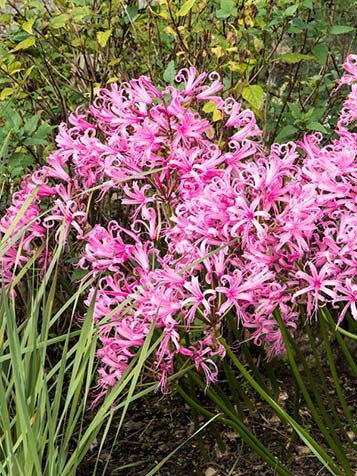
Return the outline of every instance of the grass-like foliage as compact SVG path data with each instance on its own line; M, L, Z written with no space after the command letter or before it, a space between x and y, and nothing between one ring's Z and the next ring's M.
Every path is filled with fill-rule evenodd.
M101 448L108 428L115 412L121 412L121 423L131 401L143 396L157 388L155 383L142 390L139 396L134 392L144 364L157 345L152 340L153 327L149 332L142 348L118 384L97 407L95 413L90 410L92 402L90 389L94 384L98 332L93 321L94 298L79 328L76 317L78 304L82 293L87 289L91 282L82 283L69 299L59 307L56 294L60 288L57 282L59 265L63 250L63 233L61 233L47 270L40 283L34 272L34 266L30 267L24 278L26 282L21 291L25 304L19 311L16 301L3 289L0 306L1 351L0 356L0 390L2 396L0 406L0 475L14 475L54 476L75 475L78 467L93 443ZM62 328L61 321L70 319L65 332L59 333L57 328ZM100 430L102 437L96 444Z

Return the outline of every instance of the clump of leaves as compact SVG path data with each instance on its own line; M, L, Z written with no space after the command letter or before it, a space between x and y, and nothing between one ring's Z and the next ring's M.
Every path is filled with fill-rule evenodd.
M354 26L356 22L356 0L347 6L343 1L333 5L321 0L250 0L246 1L216 0L209 2L201 0L130 1L112 0L102 2L85 0L44 2L3 0L2 5L7 7L0 17L2 25L0 52L0 102L16 101L17 109L30 118L38 111L42 111L42 120L52 125L67 120L68 114L81 104L89 104L99 88L118 80L125 80L145 74L171 83L180 68L192 65L199 71L219 71L228 95L233 95L253 109L263 127L264 138L270 143L278 138L286 140L306 130L331 132L342 96L331 94L343 59L357 46ZM42 158L36 154L38 162Z

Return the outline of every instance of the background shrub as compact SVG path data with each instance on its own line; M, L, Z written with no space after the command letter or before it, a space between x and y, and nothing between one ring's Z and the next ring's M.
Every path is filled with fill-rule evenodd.
M356 48L356 2L335 2L304 0L256 0L244 1L222 0L207 1L189 0L185 2L169 1L74 0L70 2L65 0L22 1L2 0L0 20L0 122L2 126L0 136L1 179L9 191L14 180L33 166L42 164L53 141L52 130L78 106L91 103L98 89L112 82L127 80L145 73L156 80L172 81L180 68L193 64L199 72L217 70L223 79L227 95L232 95L253 109L258 118L266 141L287 140L300 135L306 130L331 133L342 95L333 91L343 59ZM218 118L214 109L207 107L214 120Z

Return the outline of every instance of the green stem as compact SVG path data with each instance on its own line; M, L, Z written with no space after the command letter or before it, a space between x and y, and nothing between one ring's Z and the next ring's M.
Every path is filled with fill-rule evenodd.
M311 437L309 433L278 405L250 374L245 368L235 355L223 338L221 336L220 340L234 364L248 382L271 407L279 417L283 419L292 426L302 440L333 475L346 476L345 472L339 469L331 458L315 440ZM293 360L292 365L295 369L294 373L297 371L295 362Z
M273 468L277 471L277 474L284 476L292 476L292 473L281 465L275 458L248 429L235 415L233 419L218 416L217 420L226 425L234 429L242 438L257 454ZM214 414L206 409L190 397L182 388L178 383L176 387L180 395L186 400L189 405L193 406L204 415L211 418ZM216 399L212 399L212 394L208 389L207 396L217 403ZM218 404L220 408L222 407Z
M357 335L351 334L346 331L344 332L340 332L344 329L340 328L336 329L336 325L329 311L325 308L321 309L321 314L330 325L333 331L339 345L349 365L352 372L355 377L357 376L357 366L353 357L347 347L344 340L339 333L347 333L346 336L349 337L354 336L357 340Z
M357 433L357 428L344 397L342 388L340 384L337 372L332 353L332 351L324 319L320 319L320 327L322 334L325 346L328 361L330 368L336 391L339 400L347 420L355 434ZM323 312L323 310L320 311Z
M312 374L308 364L304 356L299 347L289 333L285 331L285 343L289 356L290 344L298 358L298 360L302 365L306 374L312 392L323 419L320 416L317 411L314 403L298 369L297 365L295 363L295 377L299 385L308 407L314 419L320 430L340 461L343 461L348 469L349 464L331 419L326 409L325 402L322 400L320 391L315 382L315 378ZM290 352L289 362L295 361L292 352ZM281 320L280 324L283 325Z
M209 456L202 436L199 432L196 436L196 440L198 444L201 454L205 462L209 462ZM192 413L193 417L195 432L199 429L200 425L199 420L199 414L198 410L194 407L191 406ZM196 399L194 384L191 379L189 374L188 376L189 389L189 393L192 399Z
M227 363L225 359L223 361L223 367L229 386L233 401L237 410L237 414L242 421L244 418L244 413L241 405L239 387L237 379L233 372L231 368ZM252 406L250 401L248 400L250 407L249 407L252 411ZM243 391L246 397L244 390Z
M316 366L320 380L322 386L324 391L325 396L328 402L328 408L332 413L337 424L340 430L349 444L354 448L354 444L350 437L349 437L338 413L336 410L335 405L330 395L328 384L322 365L321 360L317 351L315 343L314 338L311 331L310 325L306 325L305 329L309 338L310 345L312 353L315 359Z
M255 364L248 347L246 343L243 339L240 332L237 327L237 323L235 321L232 316L228 316L227 320L229 327L232 332L234 337L239 343L239 348L242 352L246 360L248 365L255 377L255 378L262 388L264 388L267 393L268 389L266 385L260 372Z
M353 476L353 473L345 454L339 441L330 419L327 414L322 401L320 395L305 359L302 353L292 337L285 327L280 316L277 312L276 317L280 327L284 340L290 365L296 380L299 386L306 403L316 424L320 430L329 446L334 452L337 459L342 465L344 472L344 476ZM325 423L321 418L316 409L309 392L305 385L300 372L296 363L290 346L292 346L298 357L300 362L302 363L320 410L324 417ZM325 424L329 425L327 430Z

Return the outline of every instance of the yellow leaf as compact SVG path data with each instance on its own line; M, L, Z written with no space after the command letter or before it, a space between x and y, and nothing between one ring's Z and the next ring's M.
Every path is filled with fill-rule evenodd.
M237 72L241 72L241 74L244 70L241 63L230 61L228 64L229 70L232 71Z
M107 80L107 84L110 84L111 83L120 81L120 77L114 76L116 77L112 77Z
M236 85L229 91L231 95L232 94L239 96L241 95L244 88L248 85L246 82L247 81L241 81L241 80L236 83Z
M21 50L27 49L34 45L36 41L36 38L33 36L29 36L29 37L17 44L11 51L11 52L15 52Z
M26 69L26 70L24 74L22 79L23 79L24 82L30 75L32 71L35 67L35 65L33 65Z
M115 58L109 61L109 66L114 66L118 64L118 62L119 64L121 60L119 58Z
M264 43L260 38L256 37L253 38L253 43L256 51L258 52L262 50L264 47Z
M19 61L15 61L11 63L10 63L7 68L8 73L12 75L18 72L23 70L24 69L22 65Z
M208 101L203 107L203 111L207 113L210 113L215 111L216 109L216 103L215 105L214 101Z
M2 101L7 97L13 94L16 91L12 88L5 88L1 91L0 96L0 101Z
M100 46L104 48L106 45L111 35L112 31L110 28L109 30L97 32L97 40Z
M187 15L192 8L196 1L197 0L187 0L182 6L178 12L177 11L177 16L183 16Z
M213 122L216 122L222 119L222 112L220 110L216 109L213 113L212 118Z
M26 32L32 35L33 31L33 26L35 22L35 19L30 19L22 23L21 28Z
M219 110L214 102L215 101L208 101L203 107L203 111L207 113L212 113L212 118L213 122L216 122L222 119L222 114L220 110Z
M221 58L224 54L224 49L220 46L216 46L218 47L213 47L211 50L215 55L217 58L217 59Z
M96 96L101 86L99 85L101 84L96 83L93 89L93 96Z
M176 36L176 33L171 26L167 26L164 28L164 32L169 35Z
M165 20L170 20L170 16L168 12L164 11L162 13L161 11L158 15Z
M248 85L242 92L242 96L250 105L259 110L262 106L264 101L264 91L262 87L258 85Z

